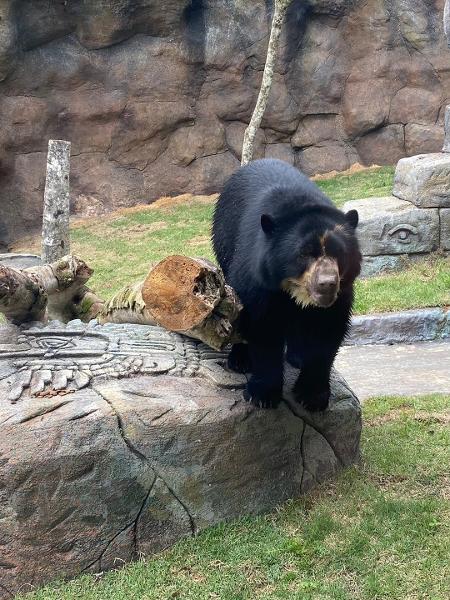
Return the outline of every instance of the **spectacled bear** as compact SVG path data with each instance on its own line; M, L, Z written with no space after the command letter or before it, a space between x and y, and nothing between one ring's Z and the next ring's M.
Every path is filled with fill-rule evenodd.
M354 210L344 213L336 208L328 197L300 171L280 160L262 158L240 168L226 183L215 207L212 235L214 250L227 282L234 288L243 305L238 328L248 344L234 344L227 363L232 370L251 373L244 396L255 405L268 408L278 406L282 396L284 355L289 363L301 370L294 387L294 397L310 411L322 411L328 406L330 391L329 379L332 364L349 327L353 300L353 283L360 271L361 257L355 232L358 222L358 213Z

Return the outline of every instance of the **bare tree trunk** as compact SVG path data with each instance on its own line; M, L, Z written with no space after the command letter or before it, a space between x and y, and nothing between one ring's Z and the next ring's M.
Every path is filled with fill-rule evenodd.
M282 27L287 9L292 0L275 0L274 14L273 16L265 66L258 98L249 124L245 131L242 152L241 164L246 165L252 160L254 149L254 141L262 120L267 104L272 84L275 62L277 55Z
M49 140L48 148L46 180L44 198L42 240L42 259L45 264L51 263L69 254L70 250L69 225L69 216L70 212L69 197L70 142L59 140Z
M241 340L236 325L242 307L233 289L225 283L224 276L218 267L206 259L174 255L168 257L151 268L145 280L125 287L105 303L85 286L93 271L83 261L73 256L67 256L51 264L20 270L0 265L0 312L4 313L8 320L16 324L39 320L45 321L49 318L66 322L76 318L86 321L96 317L100 323L135 323L160 326L202 341L216 350L222 350L227 345Z

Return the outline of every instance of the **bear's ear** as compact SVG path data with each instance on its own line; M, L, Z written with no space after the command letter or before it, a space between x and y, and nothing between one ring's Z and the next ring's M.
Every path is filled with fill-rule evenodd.
M264 232L268 235L272 234L275 228L275 223L273 219L270 215L266 214L262 214L264 215L261 215L261 226Z
M347 222L352 228L352 229L356 229L357 226L359 221L359 216L357 210L353 209L349 211L345 214L346 223Z

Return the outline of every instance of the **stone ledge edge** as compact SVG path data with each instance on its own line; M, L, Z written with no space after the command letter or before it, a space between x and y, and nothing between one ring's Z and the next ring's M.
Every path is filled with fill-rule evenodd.
M399 312L385 313L378 313L371 315L353 316L350 331L343 345L373 345L422 342L427 341L450 341L450 308L443 308L434 308L416 309Z

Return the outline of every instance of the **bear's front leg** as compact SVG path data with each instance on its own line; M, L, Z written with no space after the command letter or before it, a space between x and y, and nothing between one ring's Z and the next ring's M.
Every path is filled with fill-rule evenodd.
M327 408L330 396L330 374L333 363L343 336L335 336L334 340L319 334L318 328L316 332L310 332L310 335L306 335L302 332L295 331L287 337L287 359L289 363L301 370L293 389L295 399L311 412L323 411Z
M331 365L318 363L314 364L303 363L301 372L295 383L293 391L296 400L304 406L308 411L313 412L323 411L328 407L330 395L330 379Z
M251 366L249 349L248 344L240 343L235 343L232 347L228 357L227 363L229 368L234 371L238 373L247 373L251 371Z
M300 351L288 346L286 357L287 362L296 369L301 369L301 372L297 379L293 389L294 396L297 402L301 403L308 410L312 412L325 410L328 406L330 394L330 387L329 383L331 367L333 360L328 357L324 356L312 361L305 357Z
M252 375L247 385L244 395L245 399L258 407L267 408L276 408L280 403L282 398L283 380L283 343L279 341L271 345L249 344L249 350L252 369Z

